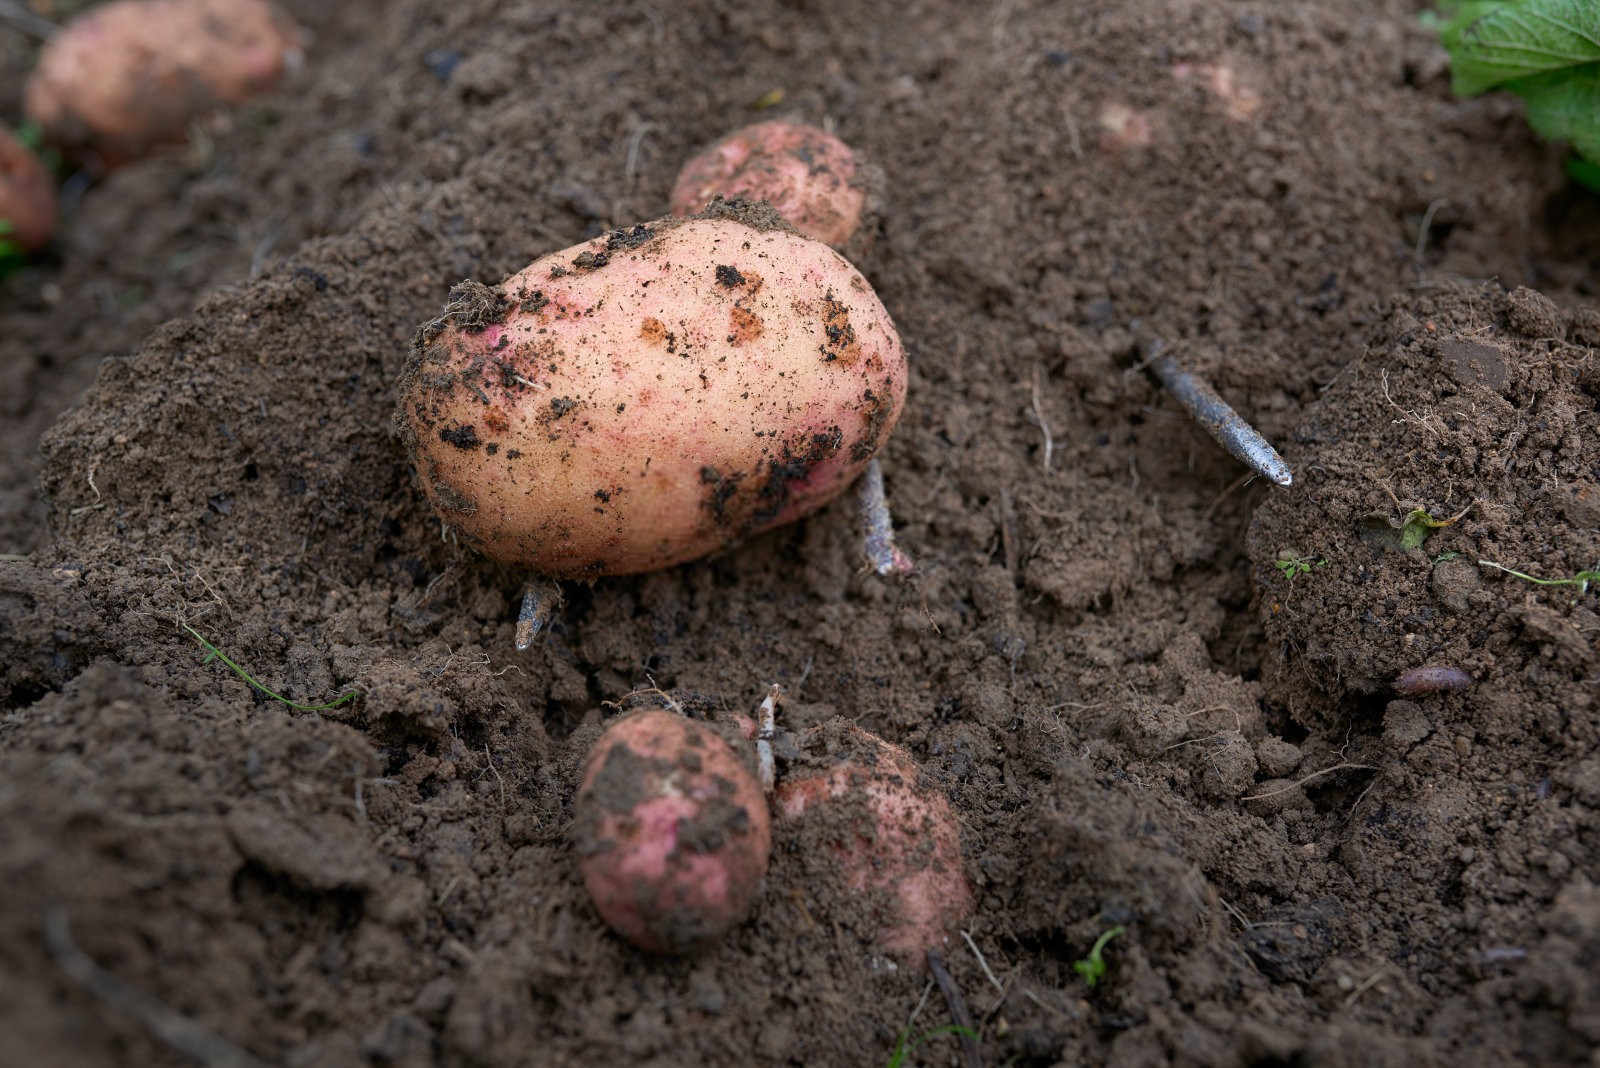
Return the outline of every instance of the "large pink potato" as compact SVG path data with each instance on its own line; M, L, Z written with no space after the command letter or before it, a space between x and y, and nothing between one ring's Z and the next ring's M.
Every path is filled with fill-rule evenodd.
M574 838L584 884L604 921L636 946L658 953L684 952L705 946L744 919L760 892L770 856L770 819L764 795L751 772L712 729L666 710L654 709L629 715L609 728L590 751L574 806Z
M736 203L719 215L652 221L542 258L496 287L465 283L443 317L420 330L402 386L398 423L431 504L468 544L500 561L525 565L551 578L575 578L653 570L697 557L754 533L796 519L833 498L851 483L898 421L907 387L906 358L891 318L861 275L833 250L795 234L769 212Z
M12 134L0 127L0 225L0 243L9 242L24 250L36 250L48 242L54 230L57 208L55 188L49 172L35 154Z
M876 897L884 909L876 915L878 945L889 952L917 963L939 946L973 909L973 897L962 867L959 826L947 799L923 779L918 765L908 752L852 725L835 723L820 733L831 739L830 753L820 770L798 772L778 785L774 802L780 821L802 830L802 849L826 851L828 864L836 868L849 890Z
M701 211L715 195L769 202L800 234L837 247L845 244L858 228L867 202L865 176L849 147L837 137L818 128L796 122L773 120L742 128L696 154L683 166L670 197L670 211L679 216Z
M190 123L223 104L236 103L271 86L301 56L302 36L295 24L268 0L115 0L81 15L47 43L25 88L25 112L55 143L110 167L140 157L158 145L184 141Z

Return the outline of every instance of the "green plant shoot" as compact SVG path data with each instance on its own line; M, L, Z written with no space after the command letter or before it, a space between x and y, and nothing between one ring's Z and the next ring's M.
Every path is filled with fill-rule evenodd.
M979 1036L969 1028L959 1025L951 1024L927 1031L912 1039L908 1028L902 1032L889 1060L886 1064L886 1068L900 1068L907 1056L919 1045L929 1039L949 1034L955 1034L975 1039Z
M1591 0L1445 0L1441 6L1440 39L1452 59L1452 89L1462 97L1502 88L1525 99L1529 124L1545 139L1570 141L1580 157L1567 173L1590 188L1600 192L1600 54L1600 7Z
M1327 560L1322 558L1314 559L1307 557L1288 557L1274 561L1274 566L1281 572L1285 579L1291 581L1298 575L1307 574L1315 567L1326 566Z
M1581 571L1570 577L1553 579L1536 577L1489 560L1479 560L1477 564L1495 569L1527 582L1542 586L1569 586L1576 587L1581 595L1586 593L1591 582L1600 583L1600 566L1594 569Z
M1120 925L1109 929L1100 935L1093 945L1087 957L1073 962L1073 968L1081 976L1088 987L1092 989L1105 976L1108 967L1103 955L1104 949L1113 938L1125 932L1125 928Z
M317 705L304 705L283 697L259 682L188 624L182 623L182 628L190 634L208 652L204 663L208 663L213 659L219 660L233 671L244 681L267 696L284 704L298 711L309 712L327 711L338 707L355 699L359 694L354 691L347 692L331 702Z
M1407 514L1398 527L1389 519L1381 515L1367 516L1361 523L1361 536L1367 541L1388 550L1405 551L1419 548L1434 531L1451 525L1465 516L1472 506L1470 502L1467 507L1452 517L1442 520L1436 519L1423 508L1414 508Z

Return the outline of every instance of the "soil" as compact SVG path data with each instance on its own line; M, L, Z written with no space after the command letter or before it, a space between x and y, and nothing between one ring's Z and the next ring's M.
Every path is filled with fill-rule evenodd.
M889 1064L898 1040L947 1025L952 1005L917 964L881 955L858 903L783 821L752 917L699 956L650 958L608 933L584 894L568 828L586 748L636 689L658 688L724 728L782 682L784 740L841 715L907 748L956 808L975 911L941 954L992 1064L1595 1065L1600 1031L1600 582L1600 471L1596 199L1563 183L1560 148L1535 141L1513 99L1453 100L1446 61L1408 2L1016 4L546 4L524 1L296 3L316 39L295 82L198 129L185 149L64 188L65 222L52 250L0 286L0 1051L13 1064L278 1064ZM460 548L426 505L390 423L410 339L465 278L494 284L542 254L661 214L682 160L736 126L779 113L829 125L886 175L876 230L849 250L898 323L914 365L907 413L882 454L899 540L919 570L894 580L868 574L848 501L714 557L646 576L575 583L534 649L513 650L520 576ZM1140 340L1156 336L1282 449L1297 478L1288 490L1249 481L1140 366ZM34 44L0 34L0 102L12 120ZM279 694L318 712L273 701L205 653L186 624ZM1073 966L1112 927L1104 978L1091 988ZM960 1063L947 1033L918 1044L905 1064Z

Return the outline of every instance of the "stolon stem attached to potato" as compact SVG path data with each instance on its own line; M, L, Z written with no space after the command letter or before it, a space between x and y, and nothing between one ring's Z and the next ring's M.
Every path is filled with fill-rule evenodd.
M542 582L535 580L528 583L524 588L520 605L514 640L517 651L526 651L549 622L561 602L561 591L554 582Z
M878 575L907 574L914 570L914 563L896 546L884 485L881 466L875 457L867 465L857 485L865 536L865 550L870 563Z
M772 684L758 711L756 747L759 780L766 795L771 796L775 787L775 766L772 744L775 734L775 722L777 705L781 700L783 692L781 685Z
M1166 388L1209 434L1230 454L1279 486L1291 486L1293 477L1288 465L1274 448L1222 398L1208 382L1180 366L1159 338L1153 338L1144 345L1145 362Z

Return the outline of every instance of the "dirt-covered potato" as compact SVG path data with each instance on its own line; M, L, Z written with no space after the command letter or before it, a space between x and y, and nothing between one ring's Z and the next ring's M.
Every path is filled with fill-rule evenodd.
M686 215L699 211L716 195L768 201L800 234L837 247L846 244L860 223L867 203L866 175L851 149L835 135L802 123L774 119L742 128L696 154L682 168L671 195L670 208L675 215Z
M574 804L574 841L585 886L604 921L633 944L650 952L669 953L690 951L708 944L744 919L759 894L770 857L770 819L765 798L753 774L723 740L708 727L662 708L630 714L609 727L591 750Z
M937 949L970 912L974 901L962 867L959 826L948 801L937 789L923 782L921 769L907 751L853 725L837 722L825 725L809 739L808 749L824 748L827 755L810 757L822 767L795 771L778 786L774 800L778 819L801 834L801 852L827 858L822 862L837 870L847 889L865 895L862 900L876 909L877 943L883 950L918 963L929 949Z
M184 141L190 123L220 106L239 102L273 85L286 68L300 62L303 36L293 22L268 0L115 0L84 13L46 44L25 89L26 117L42 126L51 142L110 167L140 157L159 145Z
M49 241L55 227L57 206L54 184L48 170L30 149L8 131L0 128L0 243L9 242L24 250L30 251L40 248Z
M426 494L444 519L485 555L560 579L640 572L679 563L812 511L848 487L900 417L907 381L905 356L891 318L861 274L828 246L798 236L769 211L735 203L716 214L644 223L544 257L496 287L466 283L441 318L420 330L404 380L398 422Z

